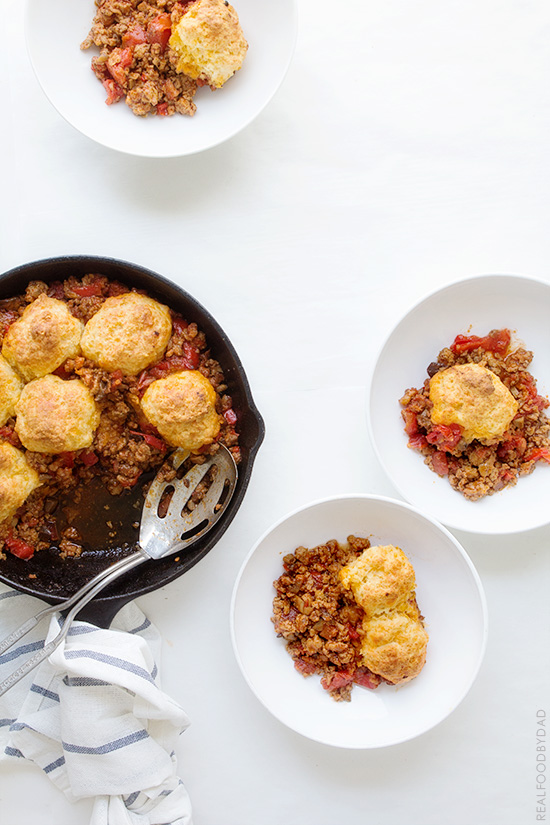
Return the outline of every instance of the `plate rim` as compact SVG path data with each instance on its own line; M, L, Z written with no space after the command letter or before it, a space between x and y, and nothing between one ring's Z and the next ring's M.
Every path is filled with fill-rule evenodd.
M254 543L242 562L236 576L232 590L229 613L230 636L233 652L242 676L251 692L272 717L288 729L311 741L337 748L357 751L392 747L417 738L424 735L444 721L459 707L470 691L478 676L486 654L489 629L489 619L488 604L483 582L470 556L457 538L450 532L448 528L427 512L407 502L385 495L358 492L356 493L342 493L318 498L296 507L282 516L266 529ZM371 743L365 744L330 741L327 737L317 737L299 730L277 715L253 686L240 654L235 625L235 613L240 585L249 562L265 539L283 524L303 512L323 505L353 499L395 505L423 519L440 531L453 547L455 552L465 565L472 579L478 599L482 622L480 632L481 639L475 665L459 696L455 699L450 710L420 731L411 733L390 742Z
M391 340L401 325L424 305L428 303L437 296L458 287L482 281L503 280L532 283L544 288L550 292L550 283L542 279L527 275L508 273L485 273L458 278L425 293L417 300L394 322L376 351L375 356L368 374L367 382L365 412L368 433L371 445L380 466L395 489L407 503L417 507L411 500L407 492L389 470L374 434L372 409L373 403L373 385L380 361ZM547 526L550 522L550 509L548 516L528 526L507 527L503 529L478 525L471 527L464 523L460 523L448 518L440 518L440 523L448 528L460 531L470 535L491 536L520 535ZM437 513L430 513L438 521ZM469 502L474 506L477 502Z
M31 6L37 0L24 0L23 21L25 47L32 70L43 94L53 108L71 128L93 142L110 150L124 155L154 159L165 159L181 157L189 157L217 147L232 139L249 126L266 108L279 90L290 68L295 53L299 27L297 0L287 0L290 6L289 23L289 42L284 61L282 61L277 81L259 106L256 106L243 122L228 128L226 132L206 142L199 147L194 147L163 150L127 148L120 145L117 141L109 140L109 131L103 139L73 123L68 114L61 109L47 89L41 73L37 67L31 44ZM93 17L93 7L90 11L90 24Z

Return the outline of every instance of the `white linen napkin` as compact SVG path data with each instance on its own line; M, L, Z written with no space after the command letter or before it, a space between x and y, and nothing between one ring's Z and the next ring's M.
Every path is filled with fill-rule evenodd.
M190 723L181 707L161 690L157 663L160 651L160 634L138 607L131 602L120 611L108 631L85 622L74 622L66 639L48 659L0 698L0 760L25 758L35 762L71 801L87 797L95 797L91 825L192 825L191 805L186 789L176 773L175 745L178 737ZM36 628L0 657L0 681L59 632L59 619L56 615ZM0 584L0 640L45 605L39 601Z

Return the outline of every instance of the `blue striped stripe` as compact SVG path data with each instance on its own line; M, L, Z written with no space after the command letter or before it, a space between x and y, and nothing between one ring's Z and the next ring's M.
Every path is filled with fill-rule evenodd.
M96 627L83 625L79 625L75 626L73 624L68 631L68 636L73 636L96 632L99 629Z
M23 723L15 721L14 722L10 727L10 731L24 730L25 728L30 727L24 723Z
M148 731L142 729L119 739L109 742L97 747L89 747L62 742L63 747L65 751L81 754L102 755L122 748L135 743L149 737Z
M154 684L154 676L143 668L139 667L132 663L122 659L93 651L83 650L70 650L65 652L65 657L69 659L86 658L102 662L117 668L128 671ZM156 671L156 664L154 671Z
M54 770L64 765L65 763L65 758L62 756L56 760L43 768L44 772L47 774L51 773Z
M0 600L1 600L18 596L22 596L23 594L19 592L15 591L7 591L9 592L1 593L0 596Z
M15 719L9 719L5 718L7 719L0 719L0 727L7 726L11 726L15 721Z
M6 755L15 757L20 758L25 758L23 753L19 750L18 749L7 746L4 751Z
M97 679L90 677L73 677L65 676L63 679L63 683L68 686L75 687L102 686L108 686L112 683L103 680Z
M136 800L139 796L140 795L140 791L135 791L124 798L124 803L127 808L131 806Z
M145 619L141 625L135 628L129 630L128 632L132 634L136 634L146 629L151 626L151 623L149 619L145 617Z
M30 691L36 693L57 702L61 701L58 694L48 690L45 688L33 683L30 688Z
M17 658L25 654L44 648L44 640L38 641L21 646L0 656L0 664L2 664Z

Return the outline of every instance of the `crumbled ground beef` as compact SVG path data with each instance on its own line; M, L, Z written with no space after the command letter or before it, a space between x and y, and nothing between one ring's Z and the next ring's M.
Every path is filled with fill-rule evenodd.
M168 45L172 25L176 25L182 17L189 0L96 0L97 11L89 34L80 46L85 50L95 45L101 52L92 58L92 69L108 93L106 102L110 105L124 98L133 113L139 116L154 114L168 116L178 113L192 116L196 109L193 99L200 83L175 70L179 58Z
M361 665L360 646L360 632L364 611L354 600L350 591L341 586L338 576L339 571L371 545L369 539L349 536L346 545L333 540L312 549L300 547L293 553L285 556L283 562L284 572L274 583L276 594L273 603L273 621L276 633L286 641L286 648L293 659L295 668L305 677L320 673L322 685L336 701L350 701L354 684L374 690L383 680Z
M520 476L530 474L540 460L550 463L550 423L545 411L550 402L537 393L536 382L528 369L534 354L520 346L513 346L509 330L493 330L483 338L459 335L451 346L443 349L427 369L428 377L420 389L411 388L406 391L400 401L409 446L422 454L428 467L439 475L447 477L451 485L468 499L475 501L515 484ZM474 363L493 371L510 391L519 404L519 409L505 434L496 443L486 444L477 440L467 443L462 438L454 445L442 441L438 429L431 421L432 404L429 398L430 379L438 372L454 365Z
M125 376L119 371L109 373L81 356L66 361L55 373L64 378L79 377L89 388L101 411L100 422L90 448L59 455L49 455L25 450L14 429L15 419L9 419L0 430L0 437L24 452L29 463L40 475L41 486L34 490L12 520L0 524L0 560L4 550L17 549L17 542L23 542L35 551L56 544L62 557L78 555L81 550L81 539L72 527L60 528L57 506L60 497L70 491L74 501L78 502L89 482L99 478L110 494L117 495L137 484L142 474L161 469L171 449L140 411L140 399L147 386L155 379L183 369L197 369L209 379L217 393L217 411L222 417L221 433L213 444L203 447L189 458L185 467L204 462L205 457L216 452L220 442L230 450L237 464L240 460L239 438L236 428L236 418L220 364L211 356L204 333L194 324L172 311L172 334L162 360L135 377ZM85 323L101 306L107 297L127 293L128 287L96 274L89 274L80 279L71 277L62 282L31 282L23 295L0 301L0 348L6 330L40 294L45 293L67 303L73 315ZM188 509L194 507L207 487L207 479L194 493Z

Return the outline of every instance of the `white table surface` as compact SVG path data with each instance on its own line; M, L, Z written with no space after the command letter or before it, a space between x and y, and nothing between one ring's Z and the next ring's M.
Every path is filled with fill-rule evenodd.
M332 825L336 822L372 822L381 825L529 825L536 822L536 711L549 711L550 528L497 539L456 533L483 577L491 625L487 653L477 681L459 708L431 732L399 746L373 751L351 751L316 744L285 728L262 707L245 684L231 650L228 616L232 586L243 559L259 535L287 511L324 495L368 491L398 497L373 455L365 425L366 384L379 343L397 319L425 293L461 277L486 273L515 273L550 280L550 8L545 0L347 0L299 0L300 29L294 61L280 91L254 123L226 144L194 157L156 161L129 157L97 146L68 125L43 97L25 52L21 0L2 0L2 203L0 269L59 254L101 254L141 263L181 284L212 312L231 337L245 365L267 432L244 504L224 538L200 564L166 588L140 599L140 606L164 634L163 685L184 707L193 723L180 739L179 768L194 805L195 825ZM18 764L0 768L1 823L83 825L89 821L91 802L70 805L36 766Z

